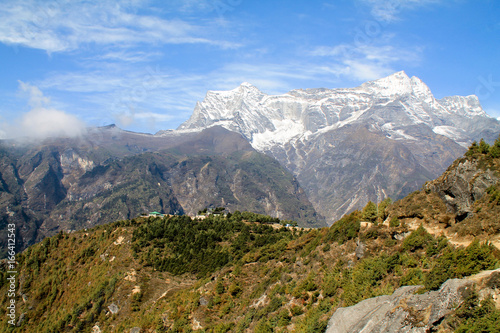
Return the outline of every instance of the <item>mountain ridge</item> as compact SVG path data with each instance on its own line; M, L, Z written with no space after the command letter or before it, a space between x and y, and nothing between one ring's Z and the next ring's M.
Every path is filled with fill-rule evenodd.
M89 135L78 139L48 139L37 145L32 143L0 142L0 230L5 230L8 224L14 224L18 227L17 246L19 250L59 231L77 230L121 219L130 219L145 213L156 211L167 214L188 214L193 217L202 208L223 206L230 210L250 210L283 219L294 220L305 226L324 226L324 220L314 209L296 179L273 158L258 152L239 134L220 127L213 127L203 131L182 134L172 133L159 136L123 131L114 125L101 128L89 129ZM6 232L0 237L1 255L6 254Z
M303 100L293 101L297 104L305 103L307 99L324 102L339 95L346 95L344 102L352 102L353 96L357 94L360 102L367 102L362 98L382 99L408 97L417 97L423 102L434 105L440 113L458 114L462 116L471 117L479 116L494 119L487 115L481 107L476 95L462 96L448 96L441 99L435 99L427 85L417 77L408 77L404 71L400 71L382 79L366 82L355 88L340 88L334 89L320 88L296 89L281 95L267 95L251 84L245 82L235 89L227 91L208 91L204 101L198 102L192 115L189 119L178 127L179 130L207 127L218 123L222 126L234 130L239 123L242 111L251 111L259 113L254 118L249 117L246 121L256 121L267 115L267 120L278 121L288 117L293 121L304 120L306 109L297 110L283 109L282 114L268 108L262 111L258 110L258 106L266 107L265 104L282 103L291 98L298 98ZM251 130L243 128L238 129L242 134L253 143L253 134L266 132L262 129L270 130L280 128L276 125L264 120L260 127L254 124ZM333 122L325 113L326 123L317 128L304 124L303 134L308 135L307 130L313 133L317 130L332 125L340 127L347 123L345 116L338 115L338 122ZM417 124L431 119L424 112L411 114ZM462 146L467 147L470 142L463 142ZM232 120L238 124L227 123ZM360 117L355 113L352 118Z
M426 84L417 77L409 78L403 70L384 78L364 83L356 88L320 89L297 89L281 95L267 95L247 82L230 91L209 91L203 101L198 102L191 117L177 128L180 132L195 131L217 125L242 134L254 148L275 158L297 177L318 212L327 217L328 222L332 223L354 208L361 208L368 200L379 201L389 196L397 199L416 189L445 170L450 163L461 155L472 141L482 138L492 143L500 130L500 122L486 114L476 96L453 96L436 99ZM342 156L346 156L342 144L348 144L349 129L355 130L363 127L380 137L380 151L386 146L400 145L409 150L406 161L398 156L386 156L391 160L399 160L399 170L411 168L415 171L420 170L420 181L412 185L408 192L399 190L387 191L387 187L394 188L398 183L378 181L363 185L361 178L350 186L360 189L358 196L348 188L350 184L331 183L326 174L342 174L342 165L336 161ZM379 160L374 165L372 160L359 159L351 164L353 174L369 169L380 168L385 161ZM330 200L326 202L315 199L319 187ZM310 177L318 168L324 170L325 177ZM384 173L383 179L397 178L397 173ZM352 192L347 196L334 196L340 185L342 193Z

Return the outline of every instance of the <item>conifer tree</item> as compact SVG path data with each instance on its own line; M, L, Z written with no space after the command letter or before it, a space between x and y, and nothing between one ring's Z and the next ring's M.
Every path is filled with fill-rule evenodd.
M367 221L374 222L376 221L377 217L377 205L371 201L369 201L365 207L364 206L362 214L363 212L362 218Z
M494 144L490 147L490 153L493 158L496 158L500 157L500 134L499 137L495 140Z
M482 154L487 154L489 152L490 148L489 144L484 141L486 140L482 139L481 138L479 145L479 152Z

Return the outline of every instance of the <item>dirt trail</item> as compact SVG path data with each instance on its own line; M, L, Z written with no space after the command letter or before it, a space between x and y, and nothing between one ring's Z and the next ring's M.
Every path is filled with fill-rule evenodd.
M423 226L428 232L434 236L438 236L443 235L447 238L450 243L457 246L462 246L466 247L471 244L474 239L473 237L459 237L456 233L452 234L443 227L439 225L435 224L423 224ZM500 235L494 235L485 239L498 249L500 250ZM414 220L413 222L408 224L411 230L415 230L421 225L421 221Z
M153 303L157 302L161 299L167 297L167 298L171 296L180 290L185 289L195 284L194 283L193 281L181 282L179 283L175 281L169 281L168 280L167 285L171 285L162 293L162 295L157 298Z

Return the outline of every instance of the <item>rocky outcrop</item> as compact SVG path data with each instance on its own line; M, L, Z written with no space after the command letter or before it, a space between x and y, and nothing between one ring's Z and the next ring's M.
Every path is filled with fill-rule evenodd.
M473 203L481 198L485 193L487 188L499 182L500 178L493 170L480 166L478 160L467 158L463 158L458 160L443 173L440 177L424 186L424 190L431 191L437 193L446 204L448 211L456 215L456 220L461 221L471 215Z
M500 269L492 271L487 271L466 279L453 279L446 281L438 291L430 291L420 295L415 293L422 286L407 286L399 288L391 295L377 297L365 300L351 307L339 308L330 319L326 333L393 333L408 332L417 333L434 332L439 327L440 323L456 309L475 288L483 298L492 296L498 307L500 307L500 301L499 297L500 291Z

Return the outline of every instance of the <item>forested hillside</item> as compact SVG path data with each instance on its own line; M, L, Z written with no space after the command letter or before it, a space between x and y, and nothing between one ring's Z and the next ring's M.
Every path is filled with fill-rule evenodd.
M7 330L21 332L74 332L91 332L96 325L103 332L126 332L137 326L145 332L188 332L196 329L214 332L240 331L265 332L279 331L316 332L324 330L328 319L337 307L353 305L366 298L391 293L401 285L422 284L428 289L437 289L447 278L467 276L498 265L499 252L493 246L475 241L465 248L452 246L444 237L434 237L421 226L403 240L394 239L408 231L404 225L390 227L380 224L361 228L362 212L354 212L329 228L305 230L252 222L251 215L235 214L229 217L210 217L203 220L192 220L187 217L171 217L127 220L71 234L60 233L30 248L18 256L17 298L19 327L9 327L4 306L2 306L2 326ZM7 293L2 292L2 305L8 301ZM0 279L5 285L5 273Z
M350 306L370 297L391 294L402 285L423 285L420 291L437 290L446 279L467 277L485 270L499 268L500 253L494 242L498 234L498 207L500 203L498 173L500 140L490 147L481 143L472 146L464 158L455 162L442 177L402 200L392 203L389 199L377 204L370 202L363 209L345 216L329 228L311 229L284 226L285 221L248 212L235 212L225 215L209 215L204 219L192 219L186 216L134 218L71 233L61 232L17 254L15 286L10 285L5 265L0 278L1 303L0 324L6 332L287 332L323 332L332 314L340 307ZM491 300L472 290L465 304L456 304L454 312L441 319L434 328L443 332L474 332L473 327L500 327L500 312ZM473 195L469 206L461 206L454 188L446 188L447 180L469 178L458 170L464 165L474 165L469 189ZM7 315L8 289L15 287L16 326L9 325ZM474 231L472 236L460 238L460 232L468 233ZM453 207L467 208L467 215Z

